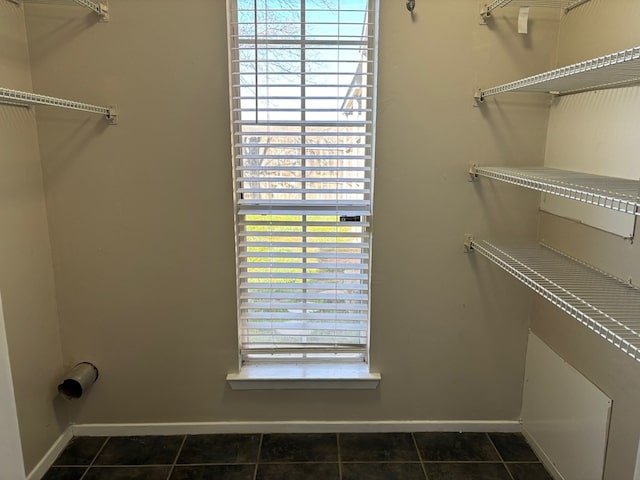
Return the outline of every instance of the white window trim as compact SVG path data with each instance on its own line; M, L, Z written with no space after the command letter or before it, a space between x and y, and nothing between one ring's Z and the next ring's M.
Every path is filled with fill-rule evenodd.
M300 364L246 365L241 367L239 373L229 373L226 378L232 390L260 390L283 389L376 389L381 381L381 374L369 372L369 365L364 363L358 364L313 364L303 363Z
M327 363L257 364L243 365L240 353L238 357L238 373L228 373L226 379L232 390L303 389L376 389L381 381L380 373L370 372L370 366L369 355L370 341L367 339L367 349L366 362L360 363L347 362L341 363ZM369 0L375 4L376 19L372 25L374 34L377 38L378 30L377 16L379 11L378 0ZM377 40L373 51L375 56L373 76L377 78ZM373 128L370 133L375 137L375 112L372 119L370 116L367 122L374 122ZM374 88L372 97L374 111L377 101L377 92ZM373 170L370 175L371 183L371 196L373 196ZM229 67L231 70L231 45L229 45ZM375 143L371 147L371 155L374 155ZM230 84L230 95L232 99L234 94ZM368 336L369 335L371 325L369 320ZM230 2L227 6L230 15Z

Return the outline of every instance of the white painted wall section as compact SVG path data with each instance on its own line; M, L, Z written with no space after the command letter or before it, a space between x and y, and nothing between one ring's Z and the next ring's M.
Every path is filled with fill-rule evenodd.
M640 86L613 89L589 92L561 97L553 101L549 120L546 149L545 166L588 173L636 180L640 178L640 163L634 161L633 153L640 150L640 118L636 115L640 105ZM631 215L619 213L548 195L542 195L541 208L545 211L595 227L626 238L633 238L635 217Z
M601 480L603 476L611 404L611 400L594 385L560 357L536 336L530 332L528 344L523 401L523 431L547 466L558 479L571 480Z
M0 300L0 433L0 465L2 478L19 480L25 478L23 459L18 422L10 365L2 305Z

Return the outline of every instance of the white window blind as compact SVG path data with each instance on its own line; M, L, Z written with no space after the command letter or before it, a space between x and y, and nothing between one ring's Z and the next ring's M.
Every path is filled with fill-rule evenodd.
M233 148L236 213L240 349L243 362L322 360L367 360L369 329L370 240L369 223L372 215L375 63L375 13L373 0L229 0Z

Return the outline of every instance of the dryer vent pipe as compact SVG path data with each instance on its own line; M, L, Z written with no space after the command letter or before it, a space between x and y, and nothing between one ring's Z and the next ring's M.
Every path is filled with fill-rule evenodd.
M81 398L84 393L93 385L97 379L99 374L98 369L92 364L88 362L81 362L71 369L65 376L62 382L58 387L58 392L68 399L76 399Z

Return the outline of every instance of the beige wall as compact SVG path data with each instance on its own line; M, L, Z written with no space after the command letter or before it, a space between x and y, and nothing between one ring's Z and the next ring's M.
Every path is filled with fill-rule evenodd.
M633 477L640 436L640 419L636 413L640 400L640 372L637 362L541 299L535 302L532 312L532 330L561 356L595 384L613 400L611 423L605 470L605 480L629 479ZM558 65L565 65L639 45L640 35L637 25L640 18L640 4L634 0L593 0L563 18L559 36ZM624 279L632 278L637 285L640 275L640 252L637 241L633 243L610 234L554 216L542 213L540 237L547 243L578 258ZM597 135L581 139L582 145L579 149L566 144L562 150L567 166L580 167L580 160L574 153L590 149L601 152L600 165L584 164L584 170L606 172L607 168L614 169L609 173L637 179L637 128L609 128L603 123ZM628 88L584 94L578 101L563 105L563 118L571 123L571 108L575 109L576 115L584 115L588 105L592 105L591 114L597 116L604 98L617 110L620 118L637 119L637 110L631 110L637 102L624 100L637 97L639 87ZM622 152L625 158L609 159L608 151Z
M0 284L9 350L25 467L28 472L44 454L67 425L66 406L57 399L56 384L62 373L62 356L59 336L53 277L52 261L44 199L34 109L0 105ZM4 88L31 90L31 84L24 18L21 8L10 2L0 2L0 30L2 37L0 44L0 79Z
M488 102L490 108L474 108L472 95L475 87L505 81L549 68L555 58L557 13L535 13L528 38L515 34L516 12L499 12L490 27L479 25L477 0L418 2L413 23L402 2L381 1L380 77L373 262L372 365L384 378L376 391L231 391L225 383L225 373L237 369L235 279L226 46L225 6L223 0L110 0L112 22L98 25L85 9L59 5L28 5L27 26L35 90L95 103L118 103L122 114L119 126L106 126L103 119L82 114L43 109L37 114L51 232L65 363L92 360L100 369L102 377L84 400L73 405L76 422L164 422L238 420L498 420L519 418L530 293L488 263L463 253L462 237L465 232L505 239L535 239L538 196L502 186L468 183L466 173L470 162L542 164L549 102L530 96Z

